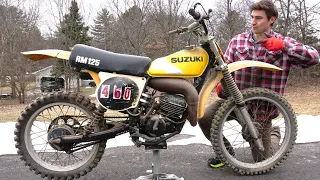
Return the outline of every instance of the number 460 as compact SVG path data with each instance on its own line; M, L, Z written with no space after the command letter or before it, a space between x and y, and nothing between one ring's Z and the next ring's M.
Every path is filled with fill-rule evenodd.
M122 87L117 87L115 84L112 89L113 89L113 97L111 98L116 99L121 99L121 96L123 100L130 100L131 96L131 88L129 87L125 87L124 90L123 94L122 92ZM102 85L101 88L100 98L109 98L110 92L110 85Z

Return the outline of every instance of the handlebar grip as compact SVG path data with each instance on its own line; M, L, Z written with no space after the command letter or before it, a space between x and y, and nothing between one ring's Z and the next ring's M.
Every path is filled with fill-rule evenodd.
M194 8L190 8L189 11L189 13L195 20L199 20L201 16L199 12L196 12Z

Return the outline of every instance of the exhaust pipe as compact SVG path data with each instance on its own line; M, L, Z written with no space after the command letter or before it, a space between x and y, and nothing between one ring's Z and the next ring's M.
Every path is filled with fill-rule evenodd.
M199 99L197 91L193 85L191 83L184 79L178 78L154 78L149 80L148 85L149 86L157 90L164 92L175 94L180 94L185 95L188 106L188 120L192 126L196 126L197 124L198 103Z

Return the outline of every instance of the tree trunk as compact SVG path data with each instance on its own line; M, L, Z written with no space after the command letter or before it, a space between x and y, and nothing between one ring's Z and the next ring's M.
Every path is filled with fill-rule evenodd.
M10 80L11 88L12 98L15 98L13 99L17 98L16 89L16 85L14 81L14 79L15 78L11 77L11 82Z

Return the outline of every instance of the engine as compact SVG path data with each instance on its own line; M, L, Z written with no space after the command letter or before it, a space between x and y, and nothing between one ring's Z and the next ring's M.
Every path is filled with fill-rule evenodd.
M152 114L148 115L143 121L144 127L143 129L145 134L150 135L148 136L155 137L160 136L167 133L171 133L175 131L184 125L184 119L185 121L184 115L187 109L187 105L186 101L182 95L176 95L164 93L162 93L159 98L156 99Z
M187 104L183 96L179 95L175 95L167 94L163 93L159 100L160 103L159 104L160 110L159 108L159 113L165 116L174 120L180 121L182 117L183 114L187 108Z

